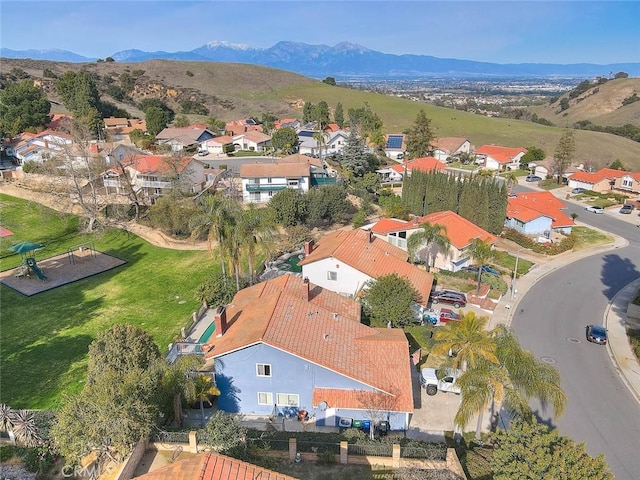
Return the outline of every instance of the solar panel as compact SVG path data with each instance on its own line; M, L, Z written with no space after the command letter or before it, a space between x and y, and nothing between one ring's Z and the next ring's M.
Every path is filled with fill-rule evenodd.
M313 137L314 134L318 132L303 130L298 133L298 137Z
M392 148L397 149L402 148L402 146L403 136L399 135L389 135L387 141L386 148Z

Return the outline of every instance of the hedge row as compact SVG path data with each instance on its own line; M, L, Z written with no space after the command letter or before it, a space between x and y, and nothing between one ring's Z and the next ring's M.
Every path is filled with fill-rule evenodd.
M560 242L550 243L538 243L529 237L513 229L505 229L502 235L505 238L512 241L525 248L530 249L534 252L549 255L556 255L572 249L575 245L576 239L575 235L566 235Z

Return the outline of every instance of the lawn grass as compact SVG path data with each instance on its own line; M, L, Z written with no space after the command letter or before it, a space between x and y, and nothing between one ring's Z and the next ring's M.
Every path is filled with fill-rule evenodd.
M492 261L493 265L498 265L512 274L515 267L516 258L515 256L503 251L497 251L496 249L494 258ZM534 263L528 260L522 258L518 258L518 276L524 275L530 270Z
M36 254L38 259L66 252L67 247L91 240L98 250L126 260L127 264L110 271L27 298L4 286L0 286L1 324L0 350L2 354L2 368L0 372L0 402L15 408L56 408L63 394L80 391L85 376L87 348L97 333L116 323L130 323L149 331L163 353L182 327L190 323L191 313L199 307L193 292L207 274L219 269L219 264L208 252L170 250L152 246L135 235L115 229L92 235L77 233L78 220L24 200L0 195L3 212L2 224L16 234L0 241L1 252L0 267L5 270L20 263L20 256L7 251L8 246L19 241L28 240L45 244L47 249Z
M565 185L561 183L559 185L556 179L550 178L549 179L545 179L540 181L538 185L541 189L549 191L549 190L553 190L565 186Z
M609 235L587 227L577 226L572 227L572 233L576 238L576 242L573 249L575 251L612 242L614 241L614 238Z

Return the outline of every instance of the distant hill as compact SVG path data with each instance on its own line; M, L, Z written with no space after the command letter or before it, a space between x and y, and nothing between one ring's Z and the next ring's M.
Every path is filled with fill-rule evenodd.
M602 65L581 63L568 65L540 63L502 64L454 59L446 59L425 55L394 55L372 50L357 44L342 42L333 46L308 44L299 42L281 41L269 48L263 49L223 42L212 42L189 51L176 52L129 50L114 53L110 56L119 62L140 62L155 59L243 63L267 66L290 71L317 78L332 76L338 78L355 75L392 77L440 75L455 76L528 76L536 77L549 76L587 77L606 76L611 72L625 71L633 76L640 76L640 63L625 63ZM91 60L69 52L63 54L60 50L16 51L0 48L0 56L8 58L26 58L81 62Z
M59 76L67 70L86 69L95 75L104 100L113 102L133 115L143 115L130 101L118 102L105 93L108 85L120 85L121 75L126 74L136 77L131 96L136 103L145 98L161 98L180 114L180 103L186 100L201 102L209 111L209 115L226 121L253 116L259 118L268 111L281 118L293 116L300 118L305 101L316 103L326 101L332 111L339 101L343 106L346 117L349 108L360 108L366 103L383 120L385 133L399 133L411 126L422 109L431 120L437 136L465 136L473 145L494 144L517 147L534 145L552 154L562 132L562 128L545 126L531 122L502 118L491 118L381 94L328 85L322 82L277 69L235 63L183 62L156 60L141 63L95 62L83 64L11 59L0 61L0 73L4 82L10 80L12 68L20 68L43 87L54 103L54 112L65 112L55 92L55 79L42 76L45 70ZM576 162L601 167L619 158L628 168L640 171L640 143L606 133L576 130ZM203 120L204 116L189 115L192 121Z
M634 95L640 97L640 78L621 78L609 80L604 83L593 82L587 90L571 98L571 91L565 94L552 104L530 108L541 118L544 118L559 126L572 125L579 121L588 120L597 125L610 126L621 126L627 124L635 125L640 127L640 100L623 106L624 101ZM562 110L562 102L564 98L568 103L568 108Z

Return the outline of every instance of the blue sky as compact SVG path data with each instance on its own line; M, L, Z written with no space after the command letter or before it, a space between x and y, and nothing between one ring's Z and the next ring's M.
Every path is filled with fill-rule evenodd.
M501 63L543 62L548 63L597 63L640 62L640 1L540 1L532 2L510 1L343 1L329 0L196 2L184 1L62 1L0 0L1 46L16 50L60 48L89 57L105 57L121 50L130 49L176 51L193 49L215 40L266 48L281 40L330 45L346 41L387 53L401 54L406 53Z

